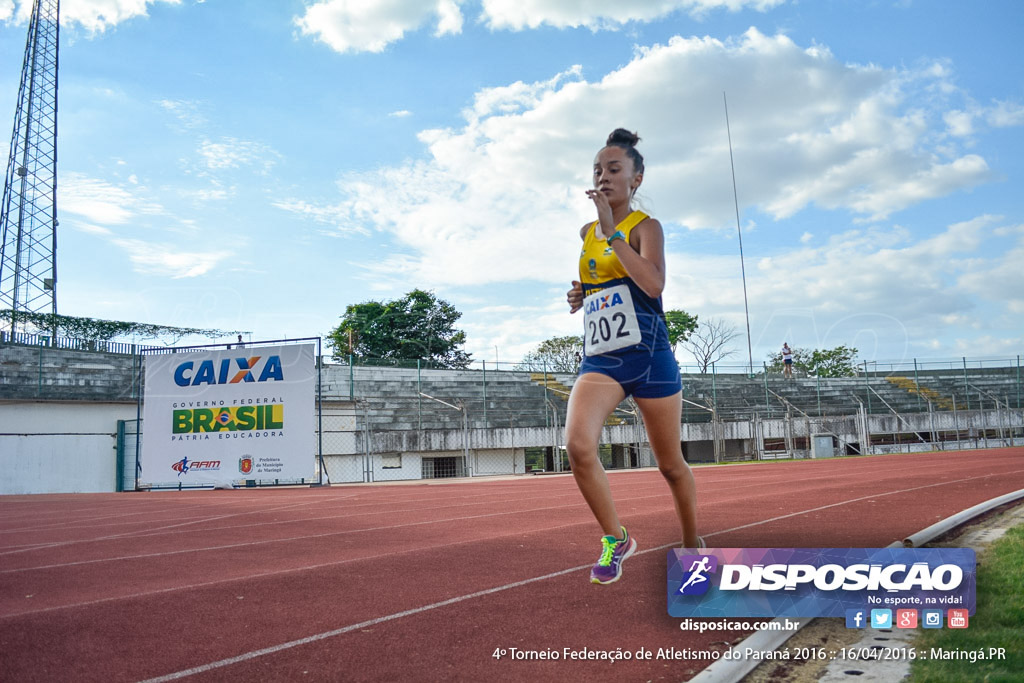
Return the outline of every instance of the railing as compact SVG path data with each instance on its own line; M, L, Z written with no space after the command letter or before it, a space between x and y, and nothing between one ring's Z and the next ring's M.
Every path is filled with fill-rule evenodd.
M69 350L86 351L92 351L128 355L135 355L141 351L161 349L166 347L143 345L127 342L120 342L105 340L90 340L68 337L51 337L50 335L0 331L0 344L10 344L26 346L37 346Z

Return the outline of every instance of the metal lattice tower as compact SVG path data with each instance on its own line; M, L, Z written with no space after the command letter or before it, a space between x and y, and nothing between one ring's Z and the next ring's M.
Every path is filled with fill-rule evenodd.
M56 326L56 159L59 21L59 0L34 0L26 45L0 216L3 240L0 253L0 310L11 309L10 332L23 331L26 323L18 314L49 314Z

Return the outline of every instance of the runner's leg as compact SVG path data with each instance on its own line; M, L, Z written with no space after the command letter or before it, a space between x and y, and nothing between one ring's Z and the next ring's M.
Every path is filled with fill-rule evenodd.
M680 426L681 408L681 393L676 393L671 396L660 398L635 398L641 412L649 440L661 473L669 484L682 530L684 546L690 548L698 548L696 500L696 487L694 477L682 454Z
M566 445L575 480L604 534L619 538L622 534L621 525L616 512L607 476L598 456L598 449L601 431L606 418L625 397L622 387L613 378L597 373L584 373L574 383L568 403L566 422Z

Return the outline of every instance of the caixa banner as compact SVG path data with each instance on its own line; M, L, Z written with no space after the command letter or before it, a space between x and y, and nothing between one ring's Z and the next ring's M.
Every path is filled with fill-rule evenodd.
M958 548L716 548L697 551L672 549L668 553L667 593L669 615L676 617L844 617L849 609L967 609L972 616L975 608L976 558L973 550Z
M311 343L273 346L250 346L224 350L203 349L189 352L147 355L144 362L143 423L139 482L151 486L227 485L246 480L299 480L315 476L315 347Z

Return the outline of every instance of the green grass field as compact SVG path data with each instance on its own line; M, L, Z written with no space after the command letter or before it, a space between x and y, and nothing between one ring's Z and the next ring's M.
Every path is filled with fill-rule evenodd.
M1007 534L989 547L979 558L976 595L976 611L966 629L921 630L914 644L922 658L913 662L911 680L915 683L961 681L1003 683L1024 681L1024 525L1009 530ZM956 659L933 659L932 654L940 651L954 655Z

